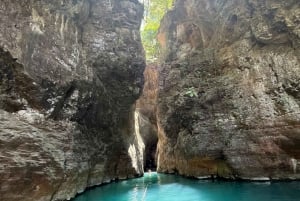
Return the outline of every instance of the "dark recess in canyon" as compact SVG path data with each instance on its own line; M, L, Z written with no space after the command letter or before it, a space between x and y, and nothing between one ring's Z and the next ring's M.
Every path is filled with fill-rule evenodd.
M144 72L144 78L145 80L143 92L141 96L138 100L136 104L136 112L138 116L139 130L144 142L145 146L145 152L144 167L145 171L152 170L156 170L157 164L157 158L156 153L158 140L157 121L156 113L157 109L158 82L158 69L157 64L148 64Z

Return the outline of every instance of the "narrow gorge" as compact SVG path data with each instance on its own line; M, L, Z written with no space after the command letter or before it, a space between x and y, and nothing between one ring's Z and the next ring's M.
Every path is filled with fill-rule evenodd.
M147 21L143 15L147 15L147 0L1 0L0 6L0 201L48 201L69 200L89 188L114 181L140 177L149 170L201 179L217 179L265 181L274 180L300 180L300 2L296 0L182 0L168 1L164 9L165 14L159 24L159 29L152 33L156 37L147 44L142 40L145 36L141 30Z

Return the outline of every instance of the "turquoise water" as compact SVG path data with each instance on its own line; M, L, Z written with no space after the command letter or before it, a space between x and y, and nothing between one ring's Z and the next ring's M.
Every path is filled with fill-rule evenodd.
M189 179L178 176L153 173L146 173L144 177L125 181L118 182L98 187L88 191L74 199L74 201L300 201L300 182L277 182L273 183L265 182L264 183L254 182L250 183L246 182L238 182L204 181Z

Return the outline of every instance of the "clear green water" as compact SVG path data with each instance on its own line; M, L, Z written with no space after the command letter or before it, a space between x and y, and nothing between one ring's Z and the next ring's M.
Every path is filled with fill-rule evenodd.
M188 179L179 176L151 173L146 173L144 177L105 185L88 191L74 199L74 201L300 201L300 182L292 182L258 183L238 182L204 181Z

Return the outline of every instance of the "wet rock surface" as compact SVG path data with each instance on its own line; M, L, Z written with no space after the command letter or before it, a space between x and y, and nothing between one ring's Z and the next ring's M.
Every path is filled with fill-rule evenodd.
M137 139L135 132L134 103L141 93L143 84L144 57L139 34L139 29L143 11L142 5L136 0L109 0L50 1L46 0L38 1L15 1L5 0L0 3L0 167L0 201L59 200L69 199L86 188L116 179L123 179L141 175L143 171L143 147Z
M300 179L299 163L300 159L300 93L299 89L300 77L300 5L298 0L279 1L273 0L252 1L185 0L177 0L173 9L163 19L158 38L163 49L163 57L159 80L160 84L158 111L159 136L158 153L158 171L172 173L176 172L183 175L201 178L215 176L230 178L236 178L262 180L269 179Z

